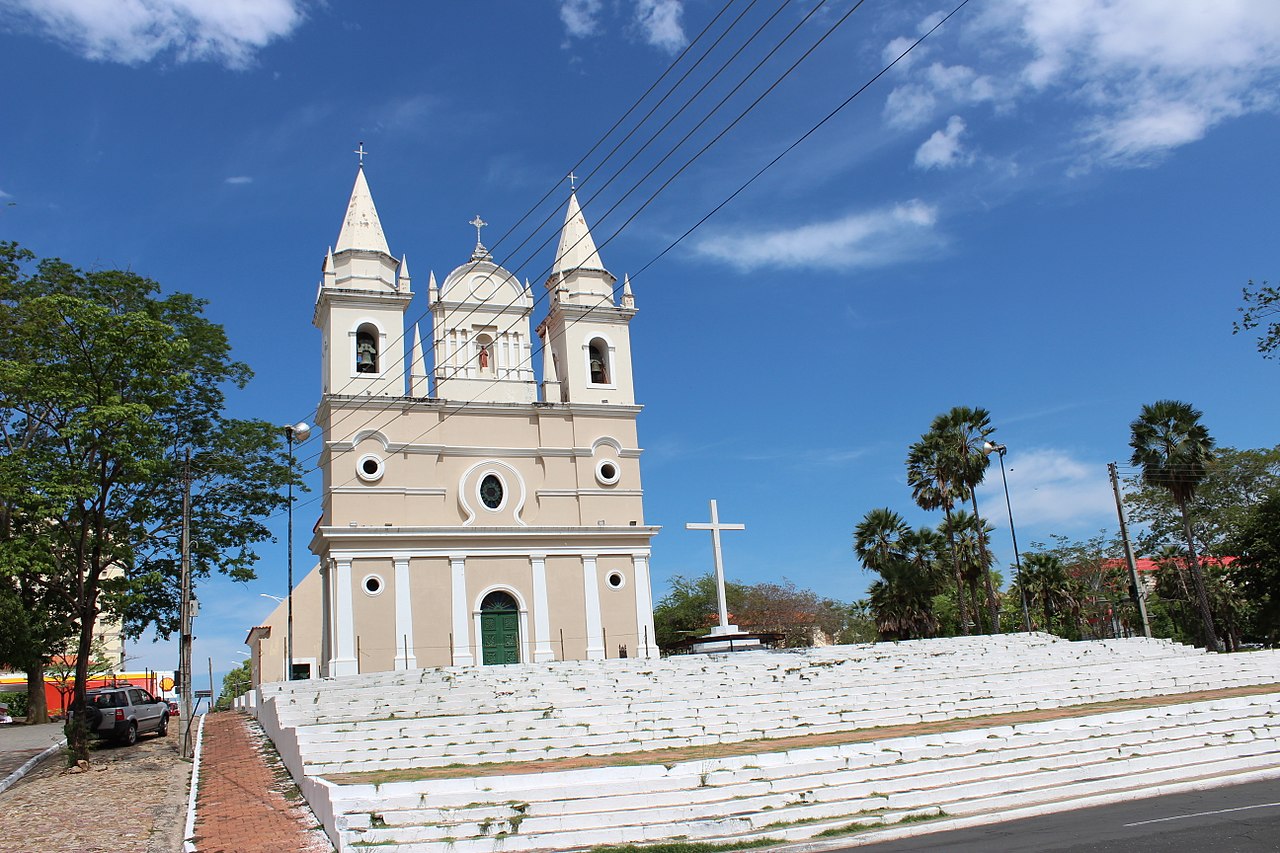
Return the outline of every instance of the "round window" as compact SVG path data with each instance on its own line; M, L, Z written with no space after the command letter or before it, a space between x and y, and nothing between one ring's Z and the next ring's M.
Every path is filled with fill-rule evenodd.
M612 485L617 483L620 478L620 470L617 462L610 459L606 459L601 461L597 464L595 472L596 478L602 485Z
M384 589L384 583L381 577L375 574L372 574L365 577L362 581L362 587L365 593L371 596L377 595Z
M482 479L479 489L480 499L486 507L492 510L498 509L503 504L504 491L501 479L495 474L489 473Z
M366 454L359 459L356 466L358 476L363 480L367 482L373 482L379 480L382 476L384 472L384 463L381 458L373 454Z
M611 589L621 589L625 584L625 577L619 572L615 571L610 573L606 577L606 582Z

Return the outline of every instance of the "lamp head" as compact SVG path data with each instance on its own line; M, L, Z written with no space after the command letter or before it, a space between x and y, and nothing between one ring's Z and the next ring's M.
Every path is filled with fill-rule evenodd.
M988 457L993 452L995 452L1002 456L1004 455L1007 449L1005 445L997 444L989 441L985 441L982 447L982 453Z
M287 437L291 440L302 442L308 438L311 432L311 427L305 422L298 422L297 424L287 425L283 428Z

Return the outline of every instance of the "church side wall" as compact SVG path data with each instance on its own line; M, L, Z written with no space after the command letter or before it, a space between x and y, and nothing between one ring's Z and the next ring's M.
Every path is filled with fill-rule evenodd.
M400 640L395 633L395 602L398 592L395 587L395 578L392 561L384 558L353 559L350 580L356 631L356 654L359 672L373 672L393 669L397 646ZM366 587L366 579L377 578L378 592L370 593Z
M583 570L581 557L548 557L546 564L548 583L550 591L548 604L551 615L551 638L556 660L575 660L587 658L587 628L585 616L585 594L582 580ZM561 631L563 631L563 645L561 641Z
M610 658L620 657L619 646L626 646L628 657L639 657L643 639L637 626L635 600L635 582L632 559L624 556L604 556L599 559L598 585L602 620L605 627L605 657ZM620 586L614 586L610 583L611 575L621 579Z
M414 635L414 653L418 667L448 666L452 664L452 648L450 644L451 624L451 579L449 559L442 557L417 557L410 560L409 568Z

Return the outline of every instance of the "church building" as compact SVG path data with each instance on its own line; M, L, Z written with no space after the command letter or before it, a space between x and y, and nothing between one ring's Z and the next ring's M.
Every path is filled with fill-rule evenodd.
M309 546L320 564L298 584L294 600L294 678L438 666L655 656L649 564L651 538L659 531L644 521L629 325L637 310L627 280L621 288L604 266L572 189L546 291L546 317L532 330L535 293L495 261L482 242L478 216L474 251L439 283L429 275L424 306L417 311L407 260L392 255L361 165L336 244L325 256L312 320L321 332L321 398L316 418L322 441L323 509ZM261 681L285 677L283 606L249 635ZM429 339L423 340L418 319L430 316Z

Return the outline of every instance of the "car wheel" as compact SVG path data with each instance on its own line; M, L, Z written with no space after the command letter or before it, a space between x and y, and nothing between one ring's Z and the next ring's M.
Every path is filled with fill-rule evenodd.
M161 738L167 736L168 722L167 708L165 714L161 719L158 729L158 734Z
M121 738L121 743L125 745L132 745L136 744L138 737L138 731L136 722L130 722Z

